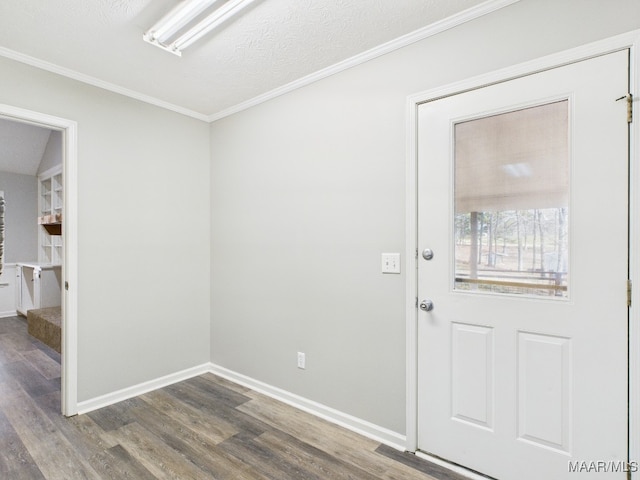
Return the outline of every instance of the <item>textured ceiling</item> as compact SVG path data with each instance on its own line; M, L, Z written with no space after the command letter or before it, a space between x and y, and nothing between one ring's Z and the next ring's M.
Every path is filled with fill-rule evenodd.
M210 33L177 57L143 41L142 34L178 2L168 0L1 0L0 5L0 54L20 59L26 56L185 109L205 117L209 117L402 36L479 5L500 1L467 0L257 0L238 17Z

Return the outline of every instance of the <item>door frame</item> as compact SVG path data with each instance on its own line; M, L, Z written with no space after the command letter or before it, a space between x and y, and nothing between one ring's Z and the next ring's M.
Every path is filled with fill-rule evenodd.
M634 101L635 119L630 125L630 194L629 229L630 235L629 276L634 285L629 313L629 459L640 463L640 218L640 140L640 38L640 29L630 32L479 76L412 95L406 99L406 244L405 255L406 289L406 450L416 452L418 445L418 400L417 391L418 377L417 310L418 288L417 274L419 246L417 236L418 228L417 203L418 199L417 178L418 107L424 103L525 76L624 49L630 49L630 88ZM640 472L632 472L633 480L640 480Z
M63 215L64 253L62 269L62 278L68 288L63 287L62 304L62 343L61 366L61 412L66 416L72 416L78 413L77 404L77 323L78 235L78 175L77 170L78 154L77 122L54 116L8 105L0 104L0 118L22 123L34 125L61 132L63 136L63 178L64 184Z

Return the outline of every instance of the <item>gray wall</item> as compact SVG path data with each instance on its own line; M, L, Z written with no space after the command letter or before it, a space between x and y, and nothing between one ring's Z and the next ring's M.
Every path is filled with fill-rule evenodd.
M405 108L407 96L640 27L640 3L636 0L524 0L501 10L217 122L211 125L212 285L212 362L398 432L405 432L405 275L381 275L380 253L405 251ZM296 369L296 351L307 353L307 370Z
M63 143L62 140L62 132L58 131L51 131L51 133L41 160L37 173L39 175L49 170L54 167L62 164Z
M405 99L414 93L640 27L640 3L635 0L523 0L517 4L223 120L211 125L0 57L0 102L77 121L79 138L79 362L78 369L79 401L86 400L212 360L213 362L399 432L405 431L405 352L404 275L381 275L379 253L404 251ZM307 370L296 369L296 351L307 352Z
M78 400L83 401L209 361L210 297L209 127L206 123L25 65L5 58L0 58L0 103L11 105L68 119L78 121L78 256L79 268L78 281Z
M5 263L13 263L21 261L36 261L38 257L37 219L38 215L38 186L37 177L33 176L6 172L0 172L0 191L4 191L5 201Z

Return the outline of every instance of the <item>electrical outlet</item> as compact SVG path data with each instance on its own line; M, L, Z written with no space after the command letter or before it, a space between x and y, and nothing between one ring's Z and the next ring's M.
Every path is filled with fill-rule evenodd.
M305 369L306 367L306 357L305 353L301 352L298 352L297 355L297 367L301 369Z

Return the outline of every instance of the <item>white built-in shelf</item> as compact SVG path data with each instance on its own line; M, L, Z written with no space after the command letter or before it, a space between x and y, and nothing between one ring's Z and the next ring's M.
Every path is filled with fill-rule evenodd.
M62 226L62 215L64 196L62 168L61 166L43 173L39 178L39 208L40 216L38 220L39 225L39 249L38 258L39 262L46 264L60 265L62 263L63 251Z

